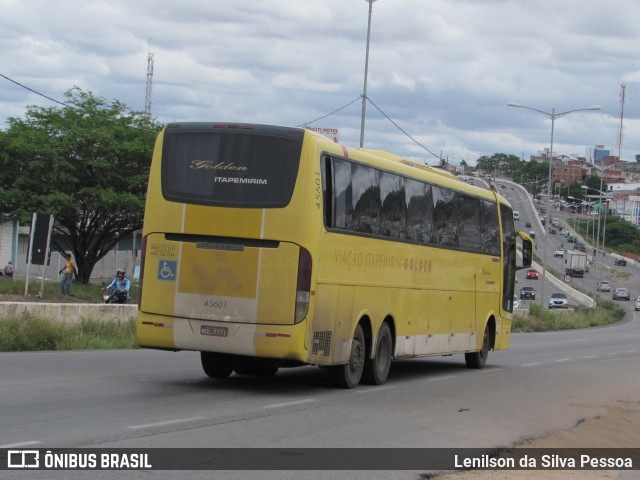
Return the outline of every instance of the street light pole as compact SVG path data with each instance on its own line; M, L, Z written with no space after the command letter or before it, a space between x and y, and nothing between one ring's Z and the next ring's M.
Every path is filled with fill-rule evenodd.
M601 248L604 256L605 248L605 238L606 222L607 210L608 210L607 206L608 202L607 201L608 197L606 193L601 190L594 189L583 185L581 188L588 190L592 190L598 192L601 200L604 198L604 207L605 211L604 214L602 239ZM601 262L601 265L599 275L599 283L602 279L602 271L604 268L604 262ZM598 226L598 237L600 232L600 226ZM601 189L602 187L602 176L601 178ZM596 248L596 256L597 252L598 248Z
M532 107L524 106L515 102L508 102L508 106L527 109L540 113L551 119L551 137L549 157L548 183L547 188L547 198L546 221L543 230L543 234L545 239L543 243L543 263L542 268L543 272L541 290L541 306L544 306L544 289L546 277L547 250L547 237L546 232L550 222L551 207L552 179L552 175L554 132L554 127L556 119L575 112L593 110L599 110L600 106L593 106L586 108L577 109L556 113L553 107L551 112L546 112Z
M371 26L372 4L377 0L364 0L369 3L368 22L366 52L365 64L364 81L362 100L361 127L359 148L363 148L364 139L365 119L367 96L367 88L368 66L369 56L370 34Z

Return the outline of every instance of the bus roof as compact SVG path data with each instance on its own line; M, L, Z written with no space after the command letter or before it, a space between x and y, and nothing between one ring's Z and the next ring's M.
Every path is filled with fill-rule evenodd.
M433 173L437 174L442 175L448 178L460 181L458 177L445 170L413 162L397 155L386 151L365 149L358 149L364 151L392 160L417 168Z

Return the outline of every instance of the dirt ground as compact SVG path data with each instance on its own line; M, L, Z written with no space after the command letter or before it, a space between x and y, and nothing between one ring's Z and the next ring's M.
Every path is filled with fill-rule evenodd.
M570 448L640 448L640 401L632 402L619 402L606 407L606 415L585 419L571 430L555 432L543 438L529 441L520 444L517 448L549 448L553 449ZM612 479L625 480L640 479L640 470L556 470L477 470L452 473L438 476L436 480L531 480L535 479L556 480L574 479L587 480Z

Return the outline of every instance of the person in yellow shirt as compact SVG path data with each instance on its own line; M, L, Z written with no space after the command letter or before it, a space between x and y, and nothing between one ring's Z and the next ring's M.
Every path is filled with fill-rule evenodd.
M77 273L75 263L69 253L63 255L66 259L65 265L59 272L59 274L62 274L60 285L60 292L64 295L70 295L73 275Z

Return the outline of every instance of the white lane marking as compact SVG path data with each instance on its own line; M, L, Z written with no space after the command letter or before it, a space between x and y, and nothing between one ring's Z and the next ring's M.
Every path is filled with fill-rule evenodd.
M450 376L445 376L437 377L429 379L429 381L436 381L447 380L452 379L457 377L454 375L448 375Z
M28 446L34 445L42 443L43 442L37 441L24 441L26 442L22 442L11 444L0 445L0 449L13 448Z
M312 402L313 402L317 399L311 398L307 399L304 399L295 401L279 403L278 404L274 404L263 406L264 409L270 409L282 407L286 407L296 405Z
M205 417L192 417L190 418L178 419L152 423L147 424L139 425L128 426L127 428L132 429L141 429L168 425L188 422L202 419Z
M355 391L356 393L361 394L365 393L378 392L384 390L396 388L396 386L389 385L391 386L377 387L367 388L361 389L363 388L357 389Z
M564 358L560 359L555 359L554 362L566 362L572 360L569 358Z
M597 358L597 356L595 355L587 355L580 358L585 359Z
M530 363L528 364L524 364L520 366L525 367L536 366L541 365L541 363Z

